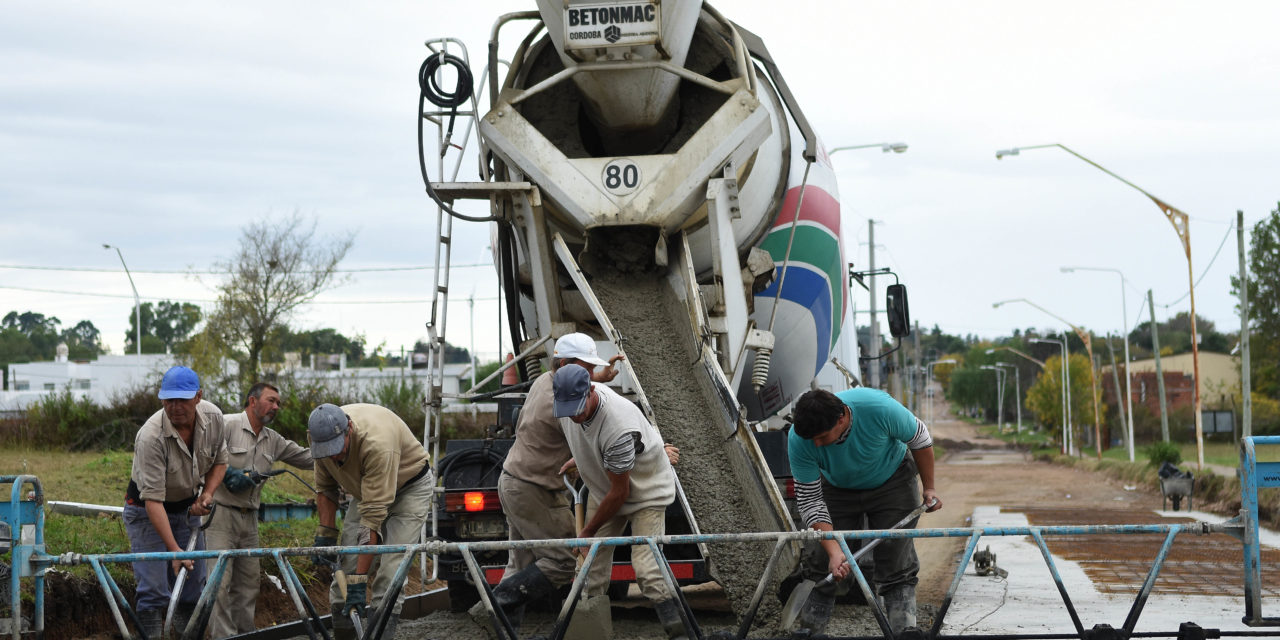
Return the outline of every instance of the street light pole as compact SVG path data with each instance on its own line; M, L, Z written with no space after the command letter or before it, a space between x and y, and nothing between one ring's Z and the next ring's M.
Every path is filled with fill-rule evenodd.
M1088 357L1091 388L1093 399L1095 430L1095 439L1097 447L1097 456L1100 460L1102 456L1102 443L1100 435L1100 417L1098 403L1097 383L1093 365L1093 353L1091 343L1091 334L1064 319L1033 302L1024 298L1007 300L994 303L993 308L1009 302L1023 302L1055 318L1071 327L1085 344Z
M935 365L942 364L956 364L956 360L948 358L934 361L927 364L926 369L926 389L929 385L932 380L932 369ZM927 392L928 400L928 409L929 421L931 424L934 420L933 401L933 394Z
M1126 280L1120 269L1088 267L1061 267L1061 272L1070 273L1074 271L1098 271L1113 272L1119 275L1121 280L1122 308L1122 335L1124 350L1125 372L1125 385L1127 424L1127 448L1128 458L1131 463L1135 460L1134 430L1134 421L1132 399L1129 345L1128 337L1129 327L1127 320ZM1118 376L1118 371L1112 373Z
M1007 372L1003 369L999 367L990 365L982 365L979 369L992 370L997 374L997 393L998 415L998 433L1003 433L1003 402L1004 382Z
M1200 389L1199 361L1194 288L1195 284L1189 236L1189 216L1175 207L1168 204L1124 178L1058 142L1050 144L1028 146L996 151L997 160L1007 155L1014 156L1019 155L1021 150L1057 147L1082 160L1148 197L1160 208L1174 228L1182 245L1187 262L1189 283L1191 345L1193 358L1193 376L1194 420L1196 431L1198 467L1203 470L1204 464L1202 405Z
M1065 340L1058 340L1032 337L1027 340L1033 343L1050 343L1059 345L1062 355L1062 397L1063 409L1062 416L1064 421L1063 426L1063 453L1069 455L1071 451L1070 444L1070 412L1069 393L1070 383L1067 348Z
M140 299L136 287L122 255L121 251L119 247L103 243L103 249L115 249L125 271L131 286L135 300L135 314L136 336L135 341L136 353L138 357L138 366L141 366L141 331L140 308Z
M875 388L880 388L880 343L878 327L876 278L874 274L875 270L875 251L874 230L875 220L868 219L869 235L869 265L871 273L869 277L869 291L871 315L870 320L870 360L868 368L870 387ZM884 154L891 152L900 154L907 151L908 145L902 142L883 142L879 143L839 146L827 151L829 156L841 151L874 148L880 148ZM854 322L854 330L856 336L856 316Z
M1015 402L1017 421L1016 433L1020 435L1022 426L1021 415L1020 373L1016 366L1010 363L1002 363L996 363L996 366L1001 367L1011 368L1015 374Z

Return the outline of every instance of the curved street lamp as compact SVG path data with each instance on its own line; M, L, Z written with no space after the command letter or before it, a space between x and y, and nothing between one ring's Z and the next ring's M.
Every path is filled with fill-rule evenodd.
M1174 228L1182 245L1187 261L1189 282L1191 343L1193 359L1193 379L1194 417L1196 432L1198 463L1199 468L1204 469L1203 427L1201 411L1202 407L1200 389L1199 363L1194 290L1195 280L1192 268L1192 260L1189 236L1189 216L1122 177L1060 143L1047 144L1018 147L996 151L996 159L999 160L1006 156L1017 156L1023 150L1057 147L1093 166L1146 196L1160 208Z
M1096 271L1113 272L1119 275L1121 279L1122 307L1122 331L1126 377L1125 384L1127 423L1127 448L1128 458L1131 463L1135 460L1134 441L1134 421L1132 399L1129 342L1128 338L1129 328L1127 321L1127 306L1125 290L1126 280L1120 269L1091 267L1064 267L1059 268L1064 273L1071 273L1075 271ZM1118 375L1117 371L1112 375Z
M1021 414L1020 373L1015 364L999 362L995 366L1011 369L1015 375L1015 404L1017 419L1016 434L1020 434L1022 425Z
M135 300L135 321L137 333L136 336L136 353L138 357L138 366L141 366L141 331L140 308L140 299L130 273L124 260L121 251L119 247L104 243L102 246L106 250L115 249L129 280Z
M998 416L998 433L1003 434L1003 401L1005 382L1007 378L1007 371L1000 367L991 365L983 365L978 368L985 370L993 370L997 375L997 394Z
M1007 350L1021 357L1030 361L1038 366L1043 370L1046 368L1045 363L1019 350L1005 346L1001 346L988 349L984 352L989 356L998 350Z
M868 368L870 387L879 388L880 384L880 336L878 327L875 255L874 228L876 221L868 217L869 237L869 276L868 289L870 296L870 351L869 355L871 362ZM828 151L828 157L840 151L874 148L880 148L883 153L891 152L902 154L909 148L905 142L880 143L838 146ZM854 322L856 334L856 318Z
M1070 418L1070 375L1068 363L1068 353L1066 340L1060 340L1030 337L1028 341L1032 343L1040 343L1057 344L1062 352L1061 362L1062 376L1062 401L1063 407L1062 414L1064 435L1063 440L1063 453L1069 455L1071 451L1070 440L1071 433Z

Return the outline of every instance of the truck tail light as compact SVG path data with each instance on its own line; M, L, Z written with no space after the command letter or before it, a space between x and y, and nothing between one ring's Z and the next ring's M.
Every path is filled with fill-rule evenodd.
M500 500L497 491L482 491L452 492L445 495L445 512L492 512L501 510Z

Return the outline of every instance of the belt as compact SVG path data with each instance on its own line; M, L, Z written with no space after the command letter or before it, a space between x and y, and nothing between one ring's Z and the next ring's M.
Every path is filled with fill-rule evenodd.
M424 464L421 470L414 476L409 479L397 489L396 496L399 497L400 492L406 489L427 475L431 470L431 464Z

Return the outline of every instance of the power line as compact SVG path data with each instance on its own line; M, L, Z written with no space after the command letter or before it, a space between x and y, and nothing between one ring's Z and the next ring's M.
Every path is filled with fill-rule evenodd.
M133 295L60 290L0 285L0 289L12 290L62 295L133 299ZM304 305L339 305L362 304L431 304L431 299L403 299L399 300L315 300L302 303ZM188 298L169 298L140 296L142 300L159 301L170 301L214 304L217 300ZM486 297L458 297L450 296L449 299L456 302L471 300L484 302L501 300L498 296Z
M115 273L124 273L124 269L114 268L27 265L10 265L0 264L0 269L80 272ZM416 271L431 270L435 269L435 265L412 265L408 266L355 268L347 269L332 269L333 273L362 273ZM161 270L133 269L129 271L136 274L201 275L228 275L232 271L208 270ZM459 268L496 267L492 263L450 264L451 269ZM323 272L318 270L299 270L294 273L318 273Z

